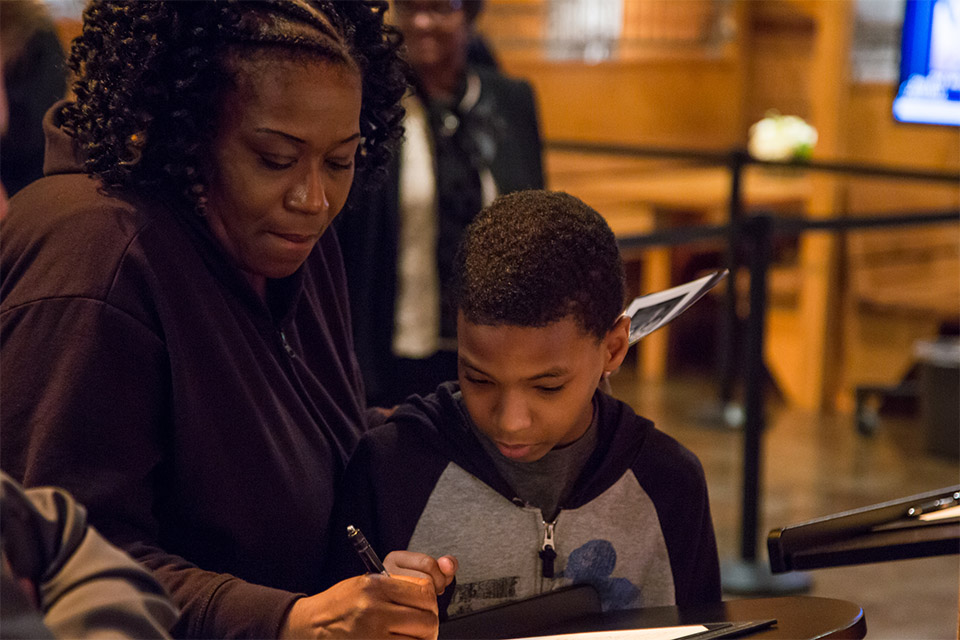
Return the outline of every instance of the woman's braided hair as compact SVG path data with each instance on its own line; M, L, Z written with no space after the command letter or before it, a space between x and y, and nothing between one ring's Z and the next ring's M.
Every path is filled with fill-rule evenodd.
M350 65L361 73L363 97L360 118L361 143L357 152L358 177L384 167L402 133L400 100L406 87L405 68L399 58L400 34L382 20L388 4L382 1L260 0L122 1L94 0L85 11L83 33L74 43L70 58L75 99L62 110L61 124L75 137L85 171L100 178L106 189L158 193L193 208L202 209L205 198L204 160L214 136L222 93L232 82L227 53L268 49L295 59L311 58Z

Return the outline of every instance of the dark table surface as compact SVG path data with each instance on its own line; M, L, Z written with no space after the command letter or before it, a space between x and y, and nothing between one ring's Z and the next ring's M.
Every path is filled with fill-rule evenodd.
M654 607L645 609L616 611L595 614L565 623L552 629L545 629L543 633L563 633L651 627L689 625L713 622L757 620L775 618L778 622L774 627L744 636L752 640L822 638L864 638L866 634L866 621L861 606L848 601L810 596L727 600L713 605L690 607Z
M641 609L577 614L559 601L543 601L515 609L501 609L493 615L479 614L471 616L467 625L465 619L455 624L441 624L440 635L442 639L465 638L503 638L610 630L691 625L708 623L776 619L776 626L741 636L750 640L844 638L865 638L866 622L861 606L848 601L810 596L784 597L729 600L714 604L689 607L666 606Z

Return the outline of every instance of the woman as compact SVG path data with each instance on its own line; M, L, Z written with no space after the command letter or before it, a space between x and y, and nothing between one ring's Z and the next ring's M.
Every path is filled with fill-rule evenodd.
M38 0L22 0L15 2L0 2L0 49L5 62L2 79L9 101L10 125L0 138L0 165L2 169L2 184L11 197L24 186L42 175L44 144L41 122L43 115L52 104L63 98L66 90L66 72L65 55L56 31L56 27L45 5Z
M384 2L92 2L71 55L76 101L52 107L45 121L47 140L46 176L14 197L2 229L0 302L3 468L26 484L63 486L88 508L93 525L153 571L183 612L175 634L202 637L305 637L318 634L431 636L436 634L436 600L427 583L368 576L351 579L311 597L322 583L322 557L334 484L364 424L362 385L352 350L342 260L334 234L325 232L351 191L355 166L369 170L382 165L399 133L403 80L394 32L383 26ZM436 565L400 558L391 565L425 567L440 589L449 578Z

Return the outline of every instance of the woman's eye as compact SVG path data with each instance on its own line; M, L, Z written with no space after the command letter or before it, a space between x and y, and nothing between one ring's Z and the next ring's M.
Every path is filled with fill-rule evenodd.
M262 155L260 155L260 163L267 168L273 170L281 170L289 168L295 164L295 160L283 160Z
M353 162L352 158L348 160L328 160L327 162L330 167L335 170L340 171L345 171L349 170L353 168Z

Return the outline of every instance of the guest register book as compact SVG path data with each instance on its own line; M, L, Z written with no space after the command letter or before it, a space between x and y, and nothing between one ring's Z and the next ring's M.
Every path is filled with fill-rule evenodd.
M625 611L603 612L598 594L594 586L588 583L579 583L519 600L512 601L453 617L440 623L439 640L460 640L520 637L524 640L637 640L716 640L720 638L741 637L776 625L777 619L717 622L689 625L611 630L620 625L606 617L611 614L630 613ZM580 632L583 627L602 630Z

